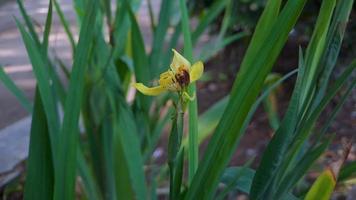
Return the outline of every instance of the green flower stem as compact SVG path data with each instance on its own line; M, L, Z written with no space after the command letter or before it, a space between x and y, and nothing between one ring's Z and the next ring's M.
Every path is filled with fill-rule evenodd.
M173 117L172 122L172 126L170 135L169 139L168 150L168 162L170 177L170 190L169 199L171 200L178 199L180 191L181 179L181 178L183 178L176 174L178 170L179 166L177 166L178 156L178 154L181 148L184 124L184 101L182 97L183 96L179 94L180 98L179 103L176 107L176 111Z
M195 98L189 102L188 108L189 122L189 129L188 152L188 176L189 184L193 178L198 167L198 128L197 123L198 125L197 99ZM192 44L191 33L189 25L189 17L186 5L185 0L180 0L179 2L182 19L182 27L184 42L184 54L187 59L191 62L193 61L193 48ZM196 97L196 88L195 83L191 83L188 88L189 95Z

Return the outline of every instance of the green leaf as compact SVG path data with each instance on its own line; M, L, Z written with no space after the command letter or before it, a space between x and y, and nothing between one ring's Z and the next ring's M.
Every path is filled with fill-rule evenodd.
M286 164L291 163L291 160L295 159L297 155L301 150L303 144L309 137L312 132L312 129L314 125L321 113L341 88L346 84L348 79L350 78L353 71L356 67L356 61L349 66L335 82L316 108L306 117L301 120L300 125L296 131L296 135L293 141L292 145L289 146L289 151L290 153L287 160L284 162L288 163ZM354 88L356 84L356 80L353 80L348 87L348 92L344 93L348 95L350 91Z
M258 48L245 55L243 62L234 84L228 105L218 126L210 142L191 185L187 192L186 199L194 199L198 198L210 199L218 183L218 180L233 154L243 132L240 132L243 128L246 117L250 110L262 87L264 81L272 66L288 37L289 33L296 22L306 1L305 0L295 1L291 0L286 3L284 8L278 18L272 21L275 23L269 23L270 28L264 31L259 35L265 35L265 40L262 40Z
M205 45L199 57L202 61L207 61L213 56L223 49L228 45L244 37L248 36L248 33L244 32L242 32L231 36L229 36L221 40L218 39L218 41L214 41Z
M36 45L39 46L40 44L40 42L37 36L37 34L33 25L32 21L28 15L26 11L22 2L22 0L17 0L17 3L20 9L21 14L25 21L27 27L28 27L30 35L31 35Z
M151 80L150 77L149 61L146 53L144 43L141 32L138 25L134 14L128 5L127 9L128 9L131 22L132 30L132 38L131 36L133 62L134 70L135 74L136 82L140 82L147 85ZM139 101L140 109L143 109L144 113L148 113L150 105L150 102L151 98L140 93L139 93L137 98Z
M54 172L53 163L52 164L51 145L47 121L45 113L39 92L38 87L36 90L34 110L32 118L30 141L29 155L27 163L27 172L24 193L24 200L45 200L53 198Z
M85 159L81 148L79 147L78 146L77 153L77 162L78 172L82 180L84 192L85 192L88 199L91 200L97 200L104 199L100 196L100 192L97 185L97 181L96 183L94 177L92 174L89 167L85 161Z
M308 105L311 100L307 98L309 93L310 95L315 87L314 83L317 76L317 68L321 58L323 52L326 46L326 38L330 24L331 19L333 12L335 6L336 0L330 0L328 1L323 1L320 10L311 40L306 51L305 61L306 71L306 76L303 77L303 87L305 88L302 92L301 101L304 105Z
M68 94L65 105L63 124L61 130L61 134L59 138L59 143L58 148L59 154L57 159L58 163L56 170L55 183L54 199L58 200L65 199L69 200L74 198L74 194L76 175L76 163L78 132L78 127L79 117L83 93L84 80L84 76L88 63L90 49L94 34L93 21L95 23L97 7L97 1L92 1L86 5L88 5L83 21L80 32L78 45L76 49L74 62L69 84Z
M48 48L49 38L52 22L52 12L53 8L52 4L52 0L50 0L48 9L46 21L45 26L42 45L43 45L43 51L46 52L47 52Z
M158 69L160 69L161 63L161 59L164 51L163 50L163 46L165 39L166 34L168 29L171 15L173 8L172 3L174 2L170 0L163 0L161 3L159 18L158 24L156 28L154 33L153 40L152 49L150 57L150 63L151 69L154 69L150 72L152 72L151 76L155 76L157 72L158 73L159 73Z
M18 100L25 109L30 113L32 113L32 107L31 103L26 97L22 91L17 87L13 81L5 72L3 66L0 65L0 79L7 88Z
M74 57L75 48L75 44L76 46L74 39L72 32L71 32L69 24L67 19L66 19L64 14L61 8L59 2L58 4L57 0L53 0L54 6L57 13L59 17L61 23L65 31L70 43L72 50L73 55Z
M324 152L330 144L333 138L334 137L330 137L321 144L318 146L306 152L304 155L296 165L296 167L290 170L283 180L282 180L280 185L277 187L278 189L275 194L275 199L279 199L280 197L284 195L305 175L307 171L312 165Z
M116 113L120 113L115 120L114 127L113 143L115 174L116 180L117 190L117 196L124 199L135 199L142 200L146 199L146 192L145 175L143 169L143 161L142 156L140 150L139 138L138 137L137 130L133 115L126 105L124 105L125 101L122 97L119 97L119 104ZM111 98L111 105L113 106L118 99Z
M226 169L225 169L224 173L221 178L221 182L225 184L225 185L229 185L230 183L234 183L233 185L233 189L242 191L243 192L249 194L252 183L253 178L255 174L254 170L247 167L230 167Z
M247 168L253 163L254 158L253 158L249 160L241 167L231 167L226 169L221 179L221 183L222 181L226 186L224 190L222 191L216 199L220 200L224 199L224 198L231 190L236 189L240 190L248 194L250 190L250 188L255 171L251 169ZM243 177L246 176L247 174L247 177Z
M221 119L221 117L227 105L229 99L227 95L226 97L225 97L221 99L212 106L209 109L199 116L198 125L198 130L199 135L198 136L198 140L199 144L211 134L218 124ZM271 85L265 90L264 91L256 101L252 107L248 115L245 120L244 124L246 124L242 127L248 127L247 126L254 114L258 107L261 103L270 93L272 91L286 80L292 76L297 73L298 70L296 69L283 76L283 77L276 82ZM186 149L187 147L187 140L183 140L183 145ZM246 129L244 128L241 130Z
M184 147L183 149L182 147L177 156L176 164L174 173L173 196L175 198L171 198L174 200L175 199L182 199L180 198L180 194L183 178L184 160L184 155L185 155L184 151Z
M21 34L27 50L28 55L30 59L33 69L37 82L46 116L48 124L48 128L50 133L51 144L53 157L56 157L56 141L59 131L59 119L57 111L56 102L53 95L49 82L49 78L47 69L45 63L42 58L42 55L35 42L31 37L25 30L22 24L16 19L16 22ZM56 160L53 161L56 162Z
M354 161L352 162L347 164L342 167L339 174L338 181L338 182L342 182L346 180L355 176L356 176L356 161Z
M323 200L328 200L330 199L335 186L336 182L333 172L332 173L331 169L326 169L317 179L312 186L304 199L307 200L316 200L314 199Z
M150 158L151 158L153 152L159 140L161 135L163 134L163 130L171 118L172 112L172 110L169 110L157 123L155 128L153 129L152 134L150 139L150 143L149 143L147 148L144 151L144 160L146 161Z
M197 117L198 119L197 102L197 98L194 98L194 100L190 101L188 105L189 125L189 131L188 136L189 134L188 151L188 167L189 169L188 174L188 178L190 184L196 171L198 167L198 156L199 152L198 139L198 125ZM184 39L184 54L187 59L191 62L193 61L193 51L192 42L189 24L189 18L187 8L184 0L180 0L179 3L180 10L182 17L182 28ZM188 88L189 95L195 97L196 95L196 87L195 83L191 83Z
M195 45L199 38L213 20L216 19L223 10L226 5L228 1L229 0L219 0L214 2L204 16L201 18L197 27L192 34L192 43Z
M280 166L285 156L285 152L290 144L292 139L296 133L294 130L297 125L299 113L302 109L298 108L306 102L300 99L305 98L307 87L307 83L305 82L310 75L310 64L310 59L319 59L320 57L313 58L309 56L315 52L309 49L315 49L323 48L323 43L317 44L320 46L314 46L319 42L315 41L308 47L307 56L306 61L300 59L300 67L305 65L305 73L303 72L299 77L300 81L298 81L290 103L284 119L283 120L280 127L272 139L263 155L261 163L256 173L254 180L252 195L257 199L262 198L268 187L271 187L270 191L273 191L275 186L275 182L272 182L277 170ZM322 10L321 8L317 23L318 28L314 31L319 33L326 32L330 18L325 16L331 15L333 6L333 2L328 1L329 5L324 1L323 5L331 8ZM282 171L278 175L283 176ZM299 86L303 83L303 87ZM300 54L300 58L302 58L301 53Z
M317 104L326 92L328 83L332 72L335 66L343 40L345 30L347 26L346 25L348 21L351 9L353 4L353 0L345 0L343 1L338 1L337 3L326 39L326 48L322 55L321 60L318 67L318 70L321 71L320 77L317 84L318 84L319 91L317 91L315 104Z

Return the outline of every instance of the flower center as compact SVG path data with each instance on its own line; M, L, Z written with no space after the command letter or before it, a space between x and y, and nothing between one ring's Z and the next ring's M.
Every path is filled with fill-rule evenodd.
M188 71L183 67L179 67L178 71L175 75L175 77L180 86L183 88L189 85L190 81L190 76Z

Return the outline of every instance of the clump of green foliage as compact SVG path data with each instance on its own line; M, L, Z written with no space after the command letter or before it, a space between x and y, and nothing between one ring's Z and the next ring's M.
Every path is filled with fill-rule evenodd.
M336 63L353 0L324 0L310 41L306 50L299 49L299 61L298 68L265 87L264 83L304 7L306 0L288 0L282 5L282 0L269 0L259 19L229 95L217 103L199 117L197 113L197 98L187 103L187 135L181 143L183 120L175 117L170 121L174 108L168 102L177 98L173 92L155 98L136 93L131 102L127 100L132 88L130 84L133 77L139 82L149 85L156 76L169 66L172 48L176 47L182 34L184 45L184 56L191 62L199 59L206 60L228 44L240 38L246 34L226 35L226 29L231 16L225 11L223 26L215 45L206 45L204 55L194 56L192 51L200 37L212 21L224 8L229 9L227 1L215 1L193 31L190 26L189 13L184 0L180 0L178 5L169 0L162 0L158 19L151 13L153 40L148 54L135 14L142 1L117 0L114 14L110 0L74 1L80 29L78 41L75 41L68 22L62 12L60 4L55 0L50 0L46 22L41 39L22 2L17 0L25 24L15 19L29 56L37 82L37 88L33 107L2 70L0 78L32 114L30 145L24 199L74 199L77 184L84 191L82 195L89 199L157 199L157 186L161 181L169 179L169 199L223 199L231 191L238 190L248 194L251 199L295 199L305 194L292 193L295 187L315 161L327 148L332 138L327 132L328 127L355 84L355 79L348 81L356 66L356 62L351 63L331 86L329 79ZM275 87L293 74L298 74L288 108L281 121L274 126L276 130L256 170L249 168L249 162L240 167L227 167L257 107ZM73 63L71 67L61 66L68 83L67 88L60 78L56 63L48 53L49 39L51 29L53 9L57 12L70 42L73 54ZM167 124L172 124L168 147L170 176L166 174L167 166L154 166L152 154ZM315 130L314 126L321 113L334 96L341 92L341 100L321 129ZM211 138L204 154L199 157L199 144L211 133ZM188 90L190 97L196 94L195 84L190 84ZM187 179L183 175L185 161L188 165ZM218 190L219 183L223 183L225 187ZM168 34L168 28L173 28L173 34ZM309 142L312 135L316 138L313 142ZM62 118L59 114L61 109L64 114Z

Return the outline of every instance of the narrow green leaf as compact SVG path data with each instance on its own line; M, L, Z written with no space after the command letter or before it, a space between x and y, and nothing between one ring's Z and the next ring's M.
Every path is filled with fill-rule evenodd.
M356 161L354 161L350 163L343 166L340 171L338 179L339 182L342 182L346 180L355 176L356 176Z
M17 3L20 9L21 14L25 21L27 27L28 27L30 35L31 35L36 45L39 46L40 44L40 42L37 36L37 34L33 25L32 21L28 15L24 7L22 0L17 0Z
M73 55L74 57L75 48L75 44L76 46L74 39L72 32L71 32L69 24L67 19L66 19L64 14L61 8L59 2L58 4L57 0L53 0L54 6L57 13L64 29L66 33L70 43Z
M255 173L254 170L252 170L248 168L252 163L254 159L255 158L253 158L249 160L241 167L231 167L226 169L222 177L222 181L226 186L225 188L219 195L216 199L219 200L223 200L228 193L229 192L235 188L236 188L246 193L249 193L253 177ZM246 176L247 174L246 182L244 181L242 176Z
M111 27L112 22L112 18L111 11L112 13L111 5L111 1L109 0L103 0L101 1L103 5L103 8L105 9L103 9L106 16L107 22L108 27Z
M244 57L243 62L241 65L245 65L250 64L254 61L255 57L249 55L255 55L259 50L268 36L269 35L265 33L268 33L270 31L280 12L281 0L268 0L265 8L259 19L254 32L247 50Z
M181 199L180 194L183 178L184 160L184 154L185 156L184 148L181 148L181 149L177 155L176 166L175 165L174 177L173 198L174 196L173 200L176 199Z
M117 188L117 197L125 199L135 199L142 200L146 199L146 192L145 175L143 169L143 162L140 150L140 146L136 126L133 115L127 106L123 105L125 101L121 96L119 100L118 110L115 112L120 114L114 121L116 121L114 128L113 144L114 154L114 160L115 172ZM111 102L112 106L118 100L112 98Z
M300 97L300 93L302 89L302 78L304 74L304 62L301 49L299 52L299 69L298 76L288 108L282 121L280 126L275 133L272 139L269 143L262 157L261 162L256 172L251 193L257 199L262 198L264 193L270 185L272 188L271 183L278 168L282 161L284 156L284 152L286 152L289 144L293 137L294 129L297 124L297 114L299 105L298 102Z
M78 124L83 92L84 80L83 74L85 73L88 63L89 53L94 34L93 21L95 23L97 7L97 1L90 1L86 10L87 11L84 17L80 32L78 45L76 49L74 62L69 85L68 95L66 99L63 123L61 130L61 134L59 138L59 143L58 148L59 154L57 159L58 163L56 170L55 183L54 199L58 200L65 199L69 200L74 198L74 194L76 175L76 159L77 151L78 129Z
M49 38L52 22L52 12L53 8L52 4L52 0L50 0L49 3L49 5L47 15L45 26L43 38L43 51L46 52L47 52L48 48Z
M312 186L304 199L307 200L316 200L314 199L323 200L329 200L336 184L336 181L333 173L330 169L326 169L317 179Z
M247 167L248 166L244 166L242 167L230 167L226 169L225 169L224 173L221 178L221 182L228 186L229 187L233 187L229 189L234 189L239 190L248 194L250 190L252 183L253 178L255 174L254 170Z
M296 22L306 1L304 0L297 1L289 0L285 5L281 13L268 30L262 33L266 36L257 50L251 51L245 57L240 70L233 87L229 103L222 118L211 140L204 156L191 185L187 192L186 199L190 199L203 198L208 199L212 198L212 194L215 190L220 176L232 156L242 134L240 131L243 127L245 119L249 112L262 87L264 79L270 71L275 61L287 38L290 31Z
M301 102L304 104L308 104L310 101L310 99L307 99L308 94L310 94L314 88L313 84L316 78L317 68L319 63L326 44L326 38L330 24L331 19L336 2L336 0L331 0L327 1L323 1L320 10L315 27L311 40L306 51L305 63L306 67L306 75L303 79L303 84L305 89L302 92Z
M346 101L352 91L352 89L349 90L345 92L341 97L339 101L329 116L327 116L327 120L323 125L320 130L317 134L317 138L315 139L315 143L319 142L322 137L323 136L325 135L328 130L328 129L332 123L335 119L337 115Z
M174 32L171 37L167 48L168 50L165 52L163 57L162 58L162 64L157 70L157 72L161 72L165 70L166 70L166 65L167 67L170 63L172 56L171 57L172 53L170 50L175 47L177 46L180 35L181 35L182 27L181 23L179 23L175 26L174 31Z
M131 7L127 7L131 21L132 33L131 41L132 45L133 62L136 81L144 84L148 84L151 81L149 76L150 72L149 66L149 62L145 49L144 43L141 32L137 23L135 16L130 8ZM140 93L137 96L138 101L140 108L138 109L142 109L146 115L149 111L150 104L151 98Z
M195 45L199 38L213 20L216 19L223 10L226 5L228 1L229 0L219 0L214 2L204 16L201 18L197 27L192 34L192 43Z
M86 164L85 159L82 151L80 147L78 147L77 154L77 162L78 172L81 178L82 178L83 188L86 195L89 200L97 200L104 199L100 196L100 192L98 188L97 183L94 178L87 163Z
M33 69L37 82L40 93L42 100L43 105L46 115L48 123L48 126L50 134L52 151L53 157L57 156L56 155L56 141L59 131L59 118L57 112L56 102L52 94L53 94L49 83L49 78L46 66L45 65L40 51L37 47L37 45L31 37L25 30L22 24L17 20L16 21L17 25L19 29L26 47ZM52 160L55 162L57 160Z
M184 150L182 150L181 145L182 138L183 134L184 114L182 111L179 111L177 109L174 117L172 121L171 134L170 132L168 147L168 162L170 178L170 191L169 195L170 199L174 200L175 199L179 199L181 181L182 177L183 158Z
M29 155L27 165L27 172L24 193L24 200L45 200L53 198L54 172L53 163L52 164L51 145L46 116L41 99L38 88L36 90L34 110L32 118L30 141Z
M160 137L163 133L163 129L167 124L171 118L172 112L172 110L169 110L157 123L155 128L154 128L152 132L151 141L149 144L149 145L144 152L144 160L146 161L150 158L151 158L153 152L160 138Z
M189 143L188 154L188 169L189 167L188 176L189 182L191 182L198 167L198 152L199 148L198 141L198 124L197 117L198 119L197 104L197 98L194 98L194 100L190 101L188 106L189 122L189 140L188 145ZM179 1L181 16L182 14L182 28L184 39L184 54L187 59L191 62L193 61L193 51L192 42L189 24L189 18L187 8L184 0ZM189 95L195 97L196 95L196 87L195 83L191 83L188 88Z
M330 77L331 74L335 66L343 40L345 30L347 26L346 25L348 21L354 0L345 0L343 1L338 1L336 6L330 27L329 31L326 38L326 48L322 55L321 60L318 67L318 70L321 71L320 77L317 84L319 89L316 94L317 98L314 102L316 105L325 94Z
M23 92L16 86L12 79L8 76L4 70L3 66L0 65L0 79L7 88L18 100L25 109L30 113L32 113L32 106L31 102L27 99Z
M168 29L171 15L173 8L173 1L169 0L163 0L161 3L159 18L158 24L154 33L153 40L152 49L150 57L150 63L151 69L154 69L150 72L152 72L151 76L155 76L157 72L158 74L157 68L158 70L161 63L161 61L160 63L162 57L163 51L163 46L165 39L166 34Z
M198 125L198 134L199 132L198 138L198 142L199 144L211 134L218 124L225 109L227 105L229 99L228 96L223 98L217 102L206 111L202 114L199 116ZM256 101L252 107L248 115L245 120L243 127L246 127L250 121L258 107L261 103L270 93L272 91L286 80L297 73L298 69L295 69L284 76L276 82L268 87L260 96ZM184 139L183 143L183 147L187 148L188 141ZM244 128L241 130L246 129Z
M226 37L221 40L217 39L219 40L216 42L209 43L204 46L202 51L199 57L202 61L206 61L208 60L217 53L223 49L228 45L246 36L248 36L248 33L244 32L243 32L230 36Z
M279 199L280 197L284 195L305 175L307 171L312 165L324 152L330 144L333 138L334 137L330 137L321 144L318 146L314 148L309 150L300 160L297 164L295 168L290 170L283 180L282 180L280 185L277 187L278 189L275 193L275 199Z
M288 158L291 159L295 159L298 153L301 149L304 143L309 137L311 133L311 131L316 121L324 109L342 87L346 84L348 79L350 78L353 71L356 67L356 61L349 66L336 81L321 101L319 105L311 112L309 116L305 117L300 123L301 125L296 132L297 132L297 135L295 136L293 144L289 147L291 153ZM352 90L355 86L356 84L356 80L353 80L348 87L348 90ZM350 92L346 92L347 95Z

